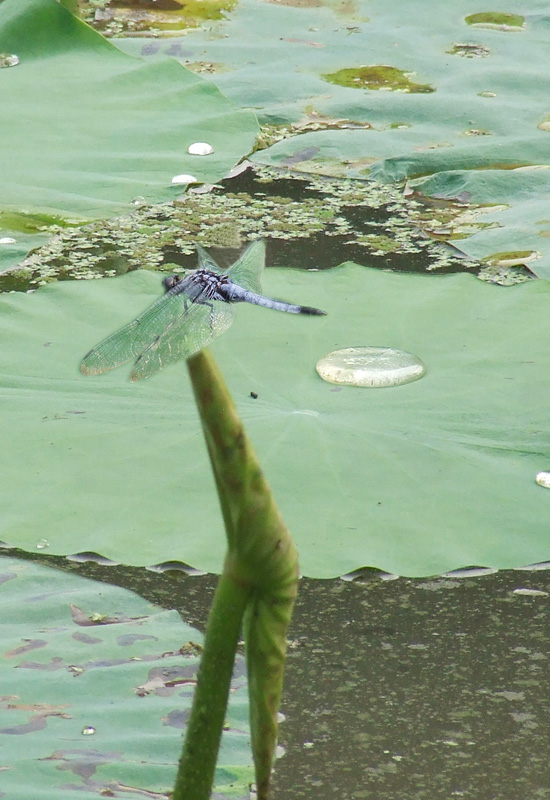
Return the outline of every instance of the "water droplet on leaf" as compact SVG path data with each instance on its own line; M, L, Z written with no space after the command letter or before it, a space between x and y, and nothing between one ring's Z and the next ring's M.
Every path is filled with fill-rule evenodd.
M188 153L194 155L199 155L203 156L208 155L213 153L214 151L213 147L209 144L204 142L196 142L191 144L188 148Z
M175 185L189 184L198 182L195 176L188 174L180 174L173 177L171 182Z
M332 352L320 359L316 366L317 372L324 381L337 384L363 387L380 388L400 385L417 380L425 374L426 368L422 361L416 356L407 352L387 347L366 347L352 347Z
M538 485L550 489L550 472L546 471L540 471L536 476L535 480Z
M40 550L48 548L50 545L49 541L47 539L41 538L36 544L36 549Z
M4 53L0 53L0 68L6 68L16 66L21 62L18 56L14 54Z

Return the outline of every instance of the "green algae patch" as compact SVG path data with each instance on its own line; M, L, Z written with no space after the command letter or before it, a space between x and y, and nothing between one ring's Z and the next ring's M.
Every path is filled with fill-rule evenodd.
M466 25L491 28L506 31L520 30L524 29L525 23L525 19L522 15L516 14L512 14L501 12L482 12L465 16Z
M349 88L355 88L388 91L397 91L411 93L430 93L436 90L430 85L413 82L410 77L413 73L403 71L395 67L384 65L373 65L356 68L345 68L333 73L325 74L320 77L328 82Z

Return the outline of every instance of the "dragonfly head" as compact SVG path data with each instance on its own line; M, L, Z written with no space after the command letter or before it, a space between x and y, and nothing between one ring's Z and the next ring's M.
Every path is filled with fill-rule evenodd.
M174 275L164 277L163 282L166 293L172 289L179 283L182 281L182 277Z

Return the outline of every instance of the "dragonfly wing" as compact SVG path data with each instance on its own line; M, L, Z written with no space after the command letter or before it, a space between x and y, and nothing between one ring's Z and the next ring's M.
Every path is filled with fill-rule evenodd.
M222 271L211 255L203 248L197 244L196 247L199 263L199 268L204 268L212 271L217 273L221 273Z
M170 325L185 312L184 295L176 295L166 294L157 300L137 318L106 338L90 351L82 360L80 368L83 374L99 374L110 370L122 365L135 358Z
M233 321L234 315L233 309L229 304L222 301L212 301L208 303L196 302L189 304L184 314L180 315L164 332L157 336L138 357L130 376L130 380L135 381L149 377L170 363L188 358L198 352L229 328Z
M230 280L245 289L258 294L262 294L261 281L261 277L265 264L265 255L266 249L264 240L257 240L250 245L235 263L229 269L226 273Z

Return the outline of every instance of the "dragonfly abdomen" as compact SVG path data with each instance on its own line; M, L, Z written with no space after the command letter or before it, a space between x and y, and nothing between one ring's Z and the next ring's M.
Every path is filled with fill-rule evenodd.
M310 307L292 304L272 299L244 289L236 284L231 282L223 287L223 292L228 302L247 302L280 311L297 314L322 315L327 314L323 310Z

